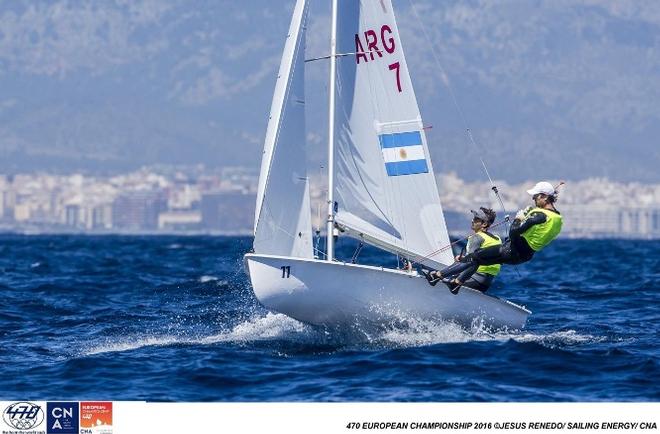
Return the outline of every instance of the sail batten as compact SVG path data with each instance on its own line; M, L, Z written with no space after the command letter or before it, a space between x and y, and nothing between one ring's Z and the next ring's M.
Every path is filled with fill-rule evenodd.
M384 249L433 266L451 263L453 257L449 248L430 258L426 257L450 244L439 198L425 132L390 0L369 1L340 0L338 9L337 52L355 54L337 58L336 115L335 172L334 195L338 210L334 219L348 234Z

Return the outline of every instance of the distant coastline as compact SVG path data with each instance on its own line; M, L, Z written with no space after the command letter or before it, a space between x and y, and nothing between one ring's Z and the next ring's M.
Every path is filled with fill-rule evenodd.
M233 232L211 231L174 231L170 230L156 231L130 231L108 230L87 230L85 231L60 228L56 229L6 228L0 227L0 238L4 236L21 236L32 237L57 236L106 237L232 237L249 238L253 237L253 233L249 230ZM653 241L660 239L658 236L629 236L610 234L609 233L601 234L593 233L595 234L576 234L560 235L559 239L582 240L620 240ZM457 230L449 230L450 239L455 240L464 238L468 232ZM323 236L320 244L323 246L325 237Z
M253 167L228 167L208 170L202 166L166 166L160 165L122 174L111 175L31 173L0 174L0 233L39 235L57 234L120 235L171 235L252 236L255 202L258 186L258 170ZM562 237L574 239L660 239L660 184L619 183L601 177L570 182L560 189L558 208L564 217L565 224ZM498 214L498 221L502 220L505 214L492 192L490 182L469 182L461 179L454 173L436 174L447 227L451 234L461 238L469 229L470 210L480 206L492 207ZM526 190L533 182L514 184L496 180L507 214L511 216L519 209L530 204ZM323 227L323 208L325 204L325 178L310 176L310 193L314 228Z

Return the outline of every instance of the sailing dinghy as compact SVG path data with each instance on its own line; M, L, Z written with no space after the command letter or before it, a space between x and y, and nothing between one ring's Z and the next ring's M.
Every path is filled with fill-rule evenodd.
M335 259L333 233L337 229L349 236L430 268L441 268L453 262L450 244L421 117L410 77L390 0L333 0L332 15L329 94L329 122L327 248L323 259L313 247L309 186L306 168L305 135L305 38L309 0L298 0L295 7L274 93L263 153L256 205L253 252L244 256L255 296L267 308L309 324L331 327L350 327L360 324L383 326L407 319L452 321L468 327L476 322L492 328L523 329L530 311L513 303L465 287L455 296L443 286L432 287L416 272L342 262Z

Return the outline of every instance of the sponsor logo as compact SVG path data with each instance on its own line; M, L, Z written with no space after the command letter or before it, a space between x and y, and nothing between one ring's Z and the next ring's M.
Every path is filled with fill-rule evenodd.
M80 402L80 434L112 434L112 402Z
M27 431L39 426L44 421L44 414L42 406L29 402L20 401L11 404L4 409L2 416L5 423L19 431Z
M79 434L79 406L78 402L47 402L47 434Z

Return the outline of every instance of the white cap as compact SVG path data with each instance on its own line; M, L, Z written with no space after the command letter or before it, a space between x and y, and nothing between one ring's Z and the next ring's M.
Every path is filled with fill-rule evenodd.
M533 196L537 194L544 194L550 196L556 195L556 191L551 183L546 181L541 181L536 184L533 188L527 191L527 193Z

